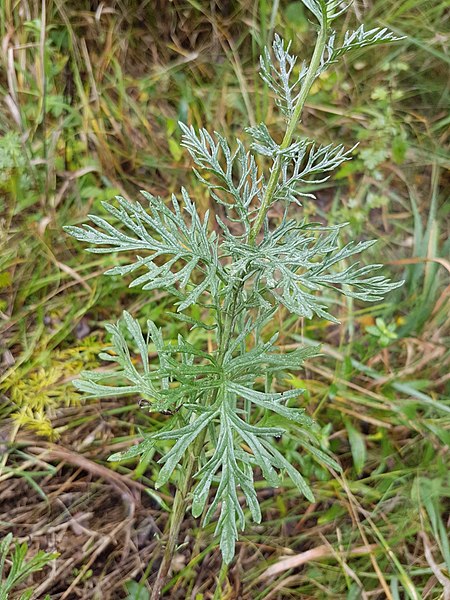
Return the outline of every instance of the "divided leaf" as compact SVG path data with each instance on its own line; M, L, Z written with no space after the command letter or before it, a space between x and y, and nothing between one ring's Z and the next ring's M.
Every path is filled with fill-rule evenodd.
M303 4L312 12L320 23L324 22L329 23L345 12L349 7L352 1L353 0L302 0Z
M187 148L195 163L203 170L213 176L213 180L203 178L199 172L194 169L195 174L202 183L207 186L213 199L220 204L224 206L229 219L244 226L244 236L249 233L253 214L256 210L254 204L259 205L261 201L262 189L261 185L262 181L254 159L249 152L245 151L243 144L238 139L236 151L232 152L225 138L215 131L217 141L204 129L200 129L197 134L193 127L188 127L180 121L179 125L183 132L182 145Z
M252 275L264 284L259 290L260 295L270 294L293 313L302 317L311 318L315 315L333 322L338 322L329 312L327 306L332 299L310 293L326 289L365 301L378 301L388 292L402 285L402 281L393 283L383 276L369 276L382 265L368 265L360 268L358 263L354 263L340 271L333 271L335 264L343 262L373 245L374 241L358 242L350 242L339 250L338 235L342 226L330 227L327 235L313 236L314 227L298 225L295 221L283 221L277 228L267 234L261 243L257 246L226 242L226 248L234 258L232 268L234 272L245 272ZM316 228L320 231L328 228Z
M106 329L111 336L111 345L106 352L102 352L99 356L102 360L116 363L118 367L99 371L83 371L80 379L74 381L75 387L86 394L86 398L123 396L133 394L138 394L145 400L151 402L156 410L163 410L170 406L172 399L167 395L168 381L168 374L166 370L161 332L151 321L147 321L148 333L147 339L144 338L139 322L124 310L122 322L118 321L116 325L107 325ZM160 357L160 365L154 369L150 369L149 358L149 345L152 341ZM131 338L138 351L140 360L133 359L129 349L129 343L125 336L124 330Z
M340 46L335 46L335 36L334 31L329 38L321 61L320 72L322 72L341 57L350 51L367 47L401 40L404 37L399 37L386 28L377 27L366 31L363 23L358 29L345 32L344 38Z
M294 75L294 71L297 58L289 53L291 42L286 44L276 33L272 47L273 53L273 59L267 47L260 59L260 75L263 80L275 94L275 102L287 119L291 117L293 113L299 97L302 82L308 71L307 66L303 64L298 74Z
M139 202L132 202L117 196L118 208L106 202L101 202L112 220L119 223L119 228L105 219L92 215L88 215L97 228L87 225L80 227L65 227L66 231L75 238L91 245L88 251L96 253L122 252L135 250L144 251L148 256L137 256L131 263L114 267L106 271L107 275L126 275L144 269L144 274L139 275L131 282L130 287L141 286L143 290L165 289L170 290L177 284L181 290L185 290L190 283L194 288L188 295L184 294L178 310L183 310L197 301L202 293L208 290L214 294L220 279L224 276L222 267L217 256L216 234L208 232L208 213L202 223L195 205L186 190L182 189L183 208L188 218L181 211L180 204L173 194L172 199L172 211L161 200L144 191L142 193L150 204L147 212ZM193 276L194 270L202 279L199 284Z
M278 488L281 483L277 471L285 470L295 485L306 498L313 502L314 497L309 487L298 471L275 449L271 438L279 437L284 433L284 429L250 424L238 416L234 407L236 393L241 394L242 390L230 385L221 405L217 439L213 452L196 476L200 478L193 492L192 512L194 516L200 516L205 508L213 481L218 483L205 517L204 524L209 523L220 504L220 510L215 535L220 535L220 546L224 562L228 564L234 556L235 543L238 537L238 528L245 529L245 516L238 494L238 489L241 489L253 519L258 524L261 520L261 513L253 481L253 469L258 466L269 484ZM271 409L276 410L276 395L267 395L267 402L271 404ZM251 394L251 401L254 402L255 396Z

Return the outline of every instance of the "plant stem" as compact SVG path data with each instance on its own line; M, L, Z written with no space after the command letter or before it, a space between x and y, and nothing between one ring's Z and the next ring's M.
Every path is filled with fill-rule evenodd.
M170 567L178 542L180 529L183 522L187 508L187 500L192 484L192 478L196 470L197 466L198 457L203 446L205 434L198 436L182 472L180 475L180 485L176 490L170 521L169 535L163 558L152 591L151 600L158 600L170 569ZM228 297L227 305L225 312L225 319L224 330L219 350L218 365L222 364L231 337L236 316L236 307L237 301L242 285L233 286L233 291ZM213 402L217 394L216 389L211 399Z
M325 46L327 37L327 21L324 15L316 42L314 52L306 75L301 88L298 99L291 117L288 124L283 140L280 146L281 151L288 148L291 143L295 130L301 117L305 102L315 78ZM281 157L278 155L274 162L262 204L251 230L249 237L250 244L254 245L257 235L261 228L267 213L271 205L281 171Z
M181 476L180 486L177 489L175 496L170 519L170 526L168 539L163 558L152 591L151 600L158 600L170 569L178 541L180 529L183 522L187 507L187 499L191 486L192 477L197 464L198 454L200 453L204 440L204 435L200 435L197 439L186 461L185 467Z
M224 582L225 582L228 572L228 565L224 563L222 563L221 569L219 575L215 592L213 598L213 600L221 600L222 596L222 587Z
M187 507L187 498L191 488L193 476L196 470L198 458L204 441L204 435L199 437L187 461L184 471L180 475L181 479L180 484L176 492L170 522L169 536L164 554L151 595L151 600L158 600L168 574L178 541L180 529L184 519ZM280 149L285 149L289 146L301 116L306 99L316 76L326 41L327 29L326 16L322 22L309 68L301 88L298 100L286 130ZM237 301L243 287L242 282L235 286L226 303L224 328L218 351L218 362L219 366L223 363L224 357L233 332L236 314ZM260 211L249 234L249 243L253 245L261 228L268 210L270 208L281 171L281 160L278 155L274 163ZM222 570L220 580L222 584L226 570Z

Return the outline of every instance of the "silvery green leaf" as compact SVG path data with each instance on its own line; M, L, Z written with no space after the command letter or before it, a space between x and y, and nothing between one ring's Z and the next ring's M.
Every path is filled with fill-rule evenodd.
M218 259L215 234L208 233L207 217L202 221L186 190L182 189L182 205L188 218L182 214L180 205L176 197L172 195L172 211L160 200L144 191L142 193L150 205L147 212L139 202L132 202L117 196L118 208L106 202L102 203L112 220L119 222L117 226L102 218L90 214L90 219L97 226L69 227L64 228L68 233L79 240L91 244L89 251L99 253L126 252L137 250L146 252L148 256L138 256L129 264L116 266L105 272L109 275L124 275L138 271L146 271L131 282L130 286L142 286L144 290L162 289L170 289L177 284L183 289L192 281L194 271L204 275L203 281L193 283L194 289L187 294L182 302L184 308L195 302L203 292L210 291L214 294L217 278L224 275ZM159 257L167 257L161 265L155 262Z
M180 321L182 321L192 326L191 330L198 328L204 329L208 331L212 331L217 329L217 324L211 325L207 324L202 321L200 321L182 313L169 313L170 317Z
M366 31L363 24L358 29L346 32L342 43L339 47L334 47L328 62L334 62L343 55L352 50L380 44L402 40L405 37L399 37L386 28L377 27Z
M176 391L172 394L168 394L169 377L167 370L167 362L161 332L151 320L147 322L148 334L145 340L140 323L124 310L122 320L115 325L108 325L107 330L111 336L111 346L109 350L112 354L102 352L100 357L108 361L117 363L117 367L101 371L81 372L81 379L75 380L74 385L89 398L98 397L114 397L136 394L149 401L149 405L160 410L167 408L178 399ZM159 355L159 364L151 368L149 360L149 346L152 342ZM132 339L139 353L140 360L133 359L124 331Z
M118 462L123 461L140 456L148 452L154 448L155 442L151 437L151 435L138 444L132 446L125 451L119 452L113 454L108 457L108 462Z
M155 487L158 488L168 481L172 473L184 455L187 449L205 428L212 419L217 415L217 411L211 410L195 418L193 422L179 429L168 432L161 432L153 437L154 440L168 439L176 439L177 441L170 451L162 457L159 462L164 464L155 483Z
M196 172L200 180L209 189L213 199L224 206L229 219L244 226L245 233L249 232L252 214L255 210L253 203L259 204L261 200L262 189L261 185L262 179L259 173L254 159L249 152L245 151L243 144L238 139L236 148L233 152L224 137L215 131L215 139L206 129L200 129L197 134L193 127L188 127L180 121L179 125L183 132L182 145L187 148L196 163L201 169L210 173L212 177L207 180Z
M281 393L266 393L255 390L236 383L229 383L227 387L230 392L235 394L239 397L246 399L256 405L279 414L293 421L301 420L303 414L301 410L287 407L282 403L291 398L295 398L303 394L305 390L291 390Z
M262 517L257 495L254 486L253 475L253 471L249 464L244 464L244 468L245 476L239 479L239 484L245 496L247 504L251 512L252 518L255 523L260 523Z
M329 23L345 12L349 7L351 3L351 0L302 0L303 4L312 12L320 23L324 22Z
M291 43L285 43L276 33L272 47L273 54L273 58L266 47L263 54L260 58L260 75L263 80L274 93L276 103L286 118L290 118L294 111L295 106L298 100L302 82L308 70L304 63L298 73L295 73L295 67L297 58L289 53ZM252 135L256 134L260 139L261 149L271 147L262 139L263 131L258 132L253 130Z
M284 468L288 474L290 478L299 490L310 502L315 502L314 496L310 488L302 476L284 457L274 446L269 444L264 440L262 440L262 444L265 446L267 451L275 457L282 468Z

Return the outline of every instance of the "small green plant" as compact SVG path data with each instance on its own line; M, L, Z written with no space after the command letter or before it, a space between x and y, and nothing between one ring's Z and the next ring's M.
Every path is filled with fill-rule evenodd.
M78 405L80 401L79 395L73 388L70 382L63 382L69 374L79 373L81 369L90 367L94 364L94 360L102 345L88 338L84 340L83 345L62 350L54 350L45 361L43 357L44 353L40 347L41 362L38 367L25 370L18 368L4 381L0 383L0 393L9 394L10 404L14 408L11 417L15 424L16 428L22 427L32 430L37 434L55 440L59 438L59 432L52 426L52 419L59 408Z
M145 455L160 443L170 448L158 461L162 465L155 486L161 487L174 477L177 486L167 547L151 597L158 598L177 543L180 527L189 502L194 518L203 515L203 524L217 519L216 532L225 564L233 559L238 532L247 523L242 501L244 497L254 522L262 519L253 477L257 468L270 486L281 486L280 474L285 473L310 502L315 498L307 481L279 450L276 440L294 427L297 440L318 462L339 470L339 466L320 446L320 430L297 404L304 389L285 390L284 373L300 370L303 360L317 355L317 350L304 347L284 354L277 346L277 334L265 340L265 328L277 311L287 311L301 317L337 321L327 308L337 293L363 301L380 301L386 292L401 286L376 273L381 265L360 266L353 257L370 247L375 241L340 243L341 225L328 226L290 218L290 207L301 207L300 198L315 198L301 190L328 179L330 171L351 158L352 150L339 145L316 145L313 140L295 136L307 96L316 78L349 51L397 39L385 29L347 31L339 44L330 24L348 8L348 1L302 0L320 24L310 66L296 64L296 58L290 54L290 45L275 35L272 53L266 48L261 59L261 73L287 123L282 142L275 141L264 123L246 130L253 141L248 151L240 140L231 144L221 135L181 124L183 146L189 151L196 165L195 173L222 211L216 218L220 233L211 231L208 214L202 219L186 188L181 190L181 201L172 195L170 208L162 200L142 191L149 209L118 196L117 206L103 202L108 218L89 215L94 226L66 227L68 233L91 246L88 251L97 253L138 252L137 258L107 270L108 275L132 276L131 286L141 286L144 291L164 290L173 296L177 311L171 315L192 328L206 330L212 339L208 348L193 344L182 334L176 342L164 341L161 330L150 320L144 333L138 320L126 311L118 324L106 326L111 338L111 350L100 355L102 360L118 364L109 370L83 373L75 386L89 397L140 395L153 410L172 414L159 431L146 434L142 443L109 458L114 461ZM282 217L275 223L269 211L276 204L282 206ZM149 345L158 355L158 364L149 361ZM137 359L130 354L130 340L138 353Z
M371 325L366 327L366 331L372 336L378 338L379 346L386 347L399 337L396 332L397 326L395 322L388 324L381 318L376 318L375 325Z
M27 561L25 559L28 552L28 546L25 542L21 544L16 543L13 551L10 553L10 547L13 540L11 532L0 542L0 600L9 600L11 592L14 588L25 581L33 573L39 571L47 565L59 555L56 553L47 553L43 551L39 551ZM33 596L33 589L26 589L20 596L20 600L30 600ZM8 575L5 574L5 563L10 562Z

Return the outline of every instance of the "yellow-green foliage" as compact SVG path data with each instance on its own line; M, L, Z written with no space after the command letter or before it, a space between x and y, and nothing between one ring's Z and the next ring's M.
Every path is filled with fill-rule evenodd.
M60 432L52 427L52 420L57 414L58 409L65 407L79 405L81 398L71 383L74 376L87 367L94 367L96 363L96 356L103 347L102 343L87 337L79 347L62 350L56 350L50 354L47 363L30 370L17 369L0 387L0 391L7 393L15 409L11 416L18 427L25 427L32 430L39 435L47 437L53 440L58 438ZM37 356L44 350L38 347Z

